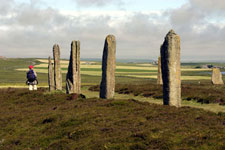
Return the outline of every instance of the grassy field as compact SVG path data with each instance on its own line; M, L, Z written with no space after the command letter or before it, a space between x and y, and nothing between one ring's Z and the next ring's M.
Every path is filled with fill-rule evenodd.
M21 85L19 86L25 85L26 78L25 77L28 65L33 64L38 75L38 79L41 86L47 86L47 59L0 59L0 85L5 86L9 85L10 86ZM152 81L156 81L157 73L157 66L153 65L149 63L119 63L118 61L116 69L116 83L128 83ZM192 63L182 64L182 75L181 79L185 82L187 81L194 82L204 82L210 81L211 77L210 72L212 71L209 69L200 69L194 67L201 65L196 63L190 64ZM99 84L101 76L101 62L92 62L82 61L81 64L82 85L93 84ZM62 60L61 62L63 77L64 86L65 84L65 77L67 72L68 64L68 60ZM224 65L223 63L218 65Z
M28 66L32 64L33 65L35 66L35 71L37 72L38 76L39 86L47 86L47 63L46 65L47 60L45 59L0 59L0 86L11 86L15 87L16 86L27 86L25 85L26 79L26 71L28 71ZM82 81L82 85L88 85L99 84L101 79L101 70L102 69L98 68L92 66L96 66L100 67L99 63L93 62L88 62L88 65L84 65L87 63L83 62L81 67L81 71L82 77L81 76ZM144 81L150 79L145 79L137 78L125 77L127 76L122 74L126 73L124 74L129 74L129 72L123 71L126 69L121 69L122 73L118 72L116 76L116 80L121 83L136 82ZM66 66L62 69L63 81L64 86L65 84L67 69L68 65L64 65ZM62 61L62 64L66 64L69 62L67 61ZM42 66L44 65L46 67L39 67L37 66ZM129 68L129 63L128 66Z
M132 93L136 96L141 94L146 97L162 98L162 88L156 85L157 70L157 66L149 63L117 63L116 76L117 92L125 94ZM225 100L225 97L223 96L224 86L212 86L211 81L210 69L200 69L195 67L197 66L204 65L200 63L186 63L182 65L182 77L181 75L182 83L182 96L184 100L192 100L196 101L200 103L216 103L223 104ZM43 87L47 87L47 59L0 59L0 87L15 87L17 86L26 87L25 83L26 79L26 67L31 64L35 66L35 69L38 74L39 86ZM101 79L101 62L93 62L81 61L81 75L82 85L97 86L97 88L99 84ZM62 60L63 84L65 87L65 80L67 71L68 61L66 60ZM218 66L225 66L225 64L212 64ZM225 76L223 76L224 81L225 80Z
M101 64L98 62L87 62L83 61L81 66L82 82L82 92L87 99L72 100L70 95L65 95L65 89L61 92L48 93L47 88L39 88L38 91L29 92L25 84L27 67L32 64L38 73L39 86L47 87L47 59L0 59L0 87L5 87L0 90L0 150L97 150L146 150L150 149L167 150L220 150L225 149L225 105L225 98L224 96L225 86L212 86L210 79L211 77L209 69L195 69L195 67L202 64L195 63L182 64L182 107L178 108L166 106L162 106L162 86L156 85L157 66L145 63L117 63L116 76L116 91L115 98L111 100L105 100L99 99L99 85L101 78ZM68 61L62 60L63 81L65 86L65 77L67 70ZM24 87L20 89L12 87Z
M97 150L146 150L150 149L169 150L221 150L225 148L225 127L225 113L214 113L198 109L187 107L178 108L153 104L132 99L125 99L103 100L96 98L81 99L73 101L70 96L63 93L56 93L52 94L45 91L45 89L39 89L38 91L30 92L25 89L17 89L9 88L0 90L0 149L3 150Z

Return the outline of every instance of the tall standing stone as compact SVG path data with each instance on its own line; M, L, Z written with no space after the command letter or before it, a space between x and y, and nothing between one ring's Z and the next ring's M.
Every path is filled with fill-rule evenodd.
M68 70L66 78L66 89L68 94L75 93L80 94L81 92L81 86L80 69L80 41L72 41L71 46L70 62L69 63Z
M107 99L113 98L114 97L115 87L115 78L116 60L116 41L115 36L112 35L108 35L105 40L105 43L103 52L102 63L102 78L100 86L100 98Z
M163 101L164 105L169 105L179 107L181 106L181 82L180 75L181 77L180 66L180 37L172 30L170 30L166 36L163 44L161 48L161 63L163 83Z
M48 62L48 78L49 90L50 92L54 90L55 90L54 81L53 68L51 60L51 58L49 55Z
M53 51L54 63L54 78L55 90L62 90L62 76L60 62L60 50L59 45L55 44L53 47Z
M161 65L161 57L158 57L158 69L157 80L157 84L162 85L163 83L162 78Z
M212 84L217 85L221 84L222 86L224 83L222 77L222 75L219 68L213 68L212 71Z

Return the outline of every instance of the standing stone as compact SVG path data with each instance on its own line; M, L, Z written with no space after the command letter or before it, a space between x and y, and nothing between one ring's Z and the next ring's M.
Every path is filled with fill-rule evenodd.
M181 74L180 69L180 37L172 30L170 30L168 34L166 36L163 44L161 48L161 63L163 83L163 101L164 105L169 105L179 107L181 106L181 82L180 78Z
M54 78L55 90L62 90L62 76L60 62L60 50L59 45L55 44L53 47L53 51L54 63Z
M72 41L71 46L70 62L69 63L68 70L66 78L66 86L67 94L75 93L80 94L81 92L81 86L80 69L80 41Z
M49 55L48 62L48 78L49 90L50 92L54 90L55 90L54 83L53 67L52 65L51 58Z
M158 71L157 80L157 84L162 85L163 83L162 78L161 65L161 57L158 57Z
M217 85L222 84L223 86L224 83L222 79L222 75L219 68L213 68L212 71L212 84Z
M104 51L103 49L102 66L102 78L100 86L100 98L106 99L110 99L114 97L115 87L115 78L116 60L116 41L115 36L111 35L108 35L105 40Z

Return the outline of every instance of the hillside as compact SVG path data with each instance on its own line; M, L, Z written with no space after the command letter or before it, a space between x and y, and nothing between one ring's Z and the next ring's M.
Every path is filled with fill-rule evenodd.
M9 88L0 90L0 149L5 150L38 150L42 149L55 150L85 150L89 149L98 150L140 150L151 149L170 150L208 149L216 149L221 150L225 148L225 113L214 113L188 107L177 108L141 102L133 99L127 100L102 100L95 98L72 100L70 96L62 93L51 94L46 92L44 88L34 92L28 92L27 89L15 89Z

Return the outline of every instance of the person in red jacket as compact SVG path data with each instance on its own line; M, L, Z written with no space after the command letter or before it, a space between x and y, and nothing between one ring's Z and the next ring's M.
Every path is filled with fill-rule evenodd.
M31 64L29 67L29 71L27 73L27 81L26 82L28 86L29 84L29 89L30 91L35 90L37 90L37 86L38 82L37 79L37 75L33 68L34 68Z

